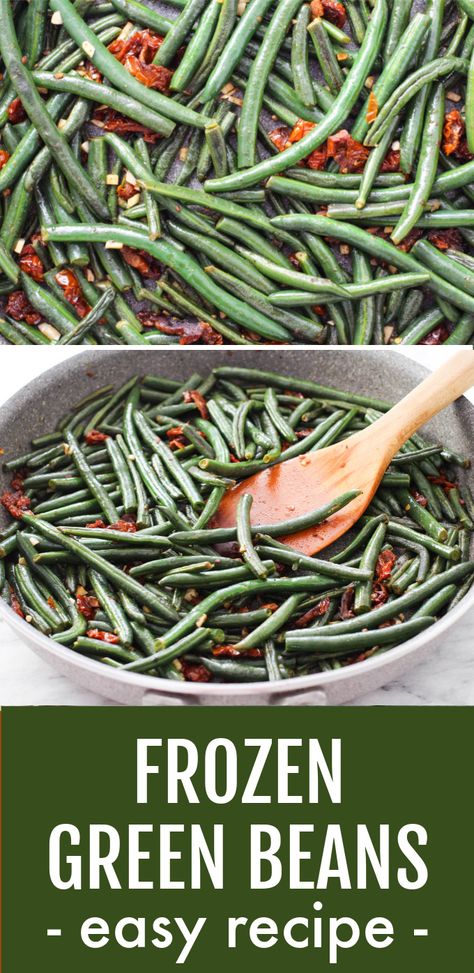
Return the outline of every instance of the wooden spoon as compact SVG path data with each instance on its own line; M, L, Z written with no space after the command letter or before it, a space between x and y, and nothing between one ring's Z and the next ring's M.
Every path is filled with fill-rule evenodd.
M459 351L372 425L341 442L320 450L306 453L251 476L226 493L212 522L213 527L235 526L237 502L243 493L250 493L253 498L251 521L253 525L278 523L312 511L350 490L361 490L361 494L322 524L282 538L294 548L308 555L314 554L332 543L349 529L362 515L371 501L392 458L417 429L456 399L474 383L474 351L466 348Z

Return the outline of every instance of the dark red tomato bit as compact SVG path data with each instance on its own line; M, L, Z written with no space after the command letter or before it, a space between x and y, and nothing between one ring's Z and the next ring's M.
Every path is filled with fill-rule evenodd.
M183 319L147 311L138 313L138 317L145 327L153 327L162 333L178 336L182 345L192 344L200 342L211 345L223 343L223 339L208 323L194 319Z
M98 83L102 83L103 77L101 73L95 66L92 62L86 61L83 67L78 69L78 72L84 77L89 80L94 81Z
M87 524L87 528L94 529L98 528L99 529L106 529L108 525L102 520L98 519L94 521Z
M107 440L109 437L108 435L96 429L93 429L85 434L84 439L87 445L93 445L101 443Z
M76 596L76 604L78 612L88 621L92 621L95 617L96 613L100 606L97 597L90 595L85 594Z
M116 634L109 632L96 629L89 629L86 633L87 637L110 644L118 644L120 640Z
M396 554L391 550L387 549L382 551L381 551L378 557L375 570L375 577L377 581L384 581L390 577L396 560Z
M24 481L27 475L28 471L25 469L21 470L17 470L14 475L11 481L11 488L13 491L22 493L23 491Z
M433 230L428 233L428 240L440 250L454 249L461 250L463 249L463 244L460 232L454 228L450 228L445 230Z
M421 344L430 345L439 345L444 343L449 336L449 332L448 328L445 324L441 324L433 330L420 341Z
M310 169L319 171L324 170L328 156L326 145L323 145L312 151L307 157L305 161L306 166Z
M21 99L17 97L10 104L8 108L8 120L10 124L15 125L26 120L28 116L25 110Z
M156 278L160 276L161 270L158 264L150 254L143 250L135 249L125 245L120 251L123 258L128 264L136 269L142 276L150 278Z
M186 681L197 682L207 682L211 681L212 677L211 673L207 670L205 666L195 663L190 663L183 660L181 663L181 669Z
M339 28L343 27L346 21L346 12L343 4L337 0L312 0L310 7L313 18L320 17L324 17Z
M31 499L19 491L11 492L5 491L0 498L0 502L14 519L21 519L24 512L28 510L31 506Z
M183 394L184 403L194 403L203 419L208 419L208 413L206 401L202 395L198 390L186 390Z
M21 270L37 282L41 282L43 280L44 272L44 267L42 261L35 251L34 247L30 244L26 244L23 248L19 258L19 266Z
M386 173L398 172L400 168L400 150L398 150L391 148L388 152L382 164L381 168L381 172Z
M414 227L407 235L401 243L397 245L397 249L405 252L409 252L417 241L421 237L423 232L421 229Z
M385 603L388 599L389 595L389 591L386 585L380 582L376 582L372 587L371 600L373 606L377 607Z
M269 137L272 142L280 152L284 150L287 146L290 133L290 129L284 126L281 126L268 133Z
M79 282L71 270L67 268L63 268L55 274L55 281L63 290L65 299L73 306L79 318L83 318L88 314L91 309L90 305L86 302L82 294Z
M440 485L443 489L446 492L457 487L457 483L448 479L446 475L443 471L439 471L438 475L428 475L428 480L436 485Z
M0 170L5 166L8 161L10 157L10 155L6 150L2 149L0 149Z
M36 325L42 322L42 316L31 305L23 291L17 290L9 293L5 309L6 313L16 321L23 321L30 325Z
M186 440L183 435L183 431L181 426L171 427L168 431L167 429L166 435L169 441L169 445L172 450L177 450L183 448L186 444Z
M159 140L162 136L158 133L147 127L124 116L112 109L105 106L100 106L95 111L91 121L97 127L120 134L141 134L147 143L154 143Z
M24 619L25 615L21 607L20 602L13 588L10 587L10 605L12 609L20 618Z
M327 146L327 152L328 158L332 158L337 162L340 173L356 173L362 171L366 163L370 150L352 137L348 131L343 129L336 133L328 139Z
M327 596L319 602L296 620L294 624L294 628L304 628L317 618L322 616L330 609L330 600Z
M415 489L411 489L411 495L416 502L421 506L425 508L428 504L428 500L422 493Z
M350 585L346 590L342 596L340 605L339 614L342 620L354 617L354 612L353 607L355 591L354 586Z

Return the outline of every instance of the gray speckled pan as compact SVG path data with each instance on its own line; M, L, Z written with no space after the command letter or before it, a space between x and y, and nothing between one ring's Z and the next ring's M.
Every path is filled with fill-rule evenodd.
M51 430L58 419L86 394L105 384L119 385L132 375L152 373L183 380L194 371L205 372L219 364L259 367L394 401L399 399L425 377L427 370L392 351L355 351L339 349L232 350L203 349L130 350L87 351L47 371L11 398L0 410L0 440L7 459L27 450L31 438ZM0 599L0 614L24 641L39 655L67 676L94 691L124 704L291 705L340 704L364 692L371 691L398 677L413 665L427 658L434 648L444 643L451 628L474 602L474 589L450 613L422 634L385 653L344 669L294 679L280 683L235 685L176 683L144 675L120 672L59 645L23 621ZM429 440L446 443L469 456L474 440L474 407L463 397L425 427ZM0 485L3 489L8 480L0 471ZM474 482L474 473L470 471L471 487Z

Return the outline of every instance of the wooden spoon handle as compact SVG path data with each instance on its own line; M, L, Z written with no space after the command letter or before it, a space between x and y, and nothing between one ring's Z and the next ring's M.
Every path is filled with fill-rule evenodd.
M454 401L474 384L474 349L462 348L451 359L433 372L412 391L364 432L378 438L381 436L387 449L387 455L393 456L418 428Z

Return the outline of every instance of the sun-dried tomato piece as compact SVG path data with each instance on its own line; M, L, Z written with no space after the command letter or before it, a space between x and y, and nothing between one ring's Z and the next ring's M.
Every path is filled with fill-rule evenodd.
M143 63L151 64L157 51L163 42L163 36L157 34L147 29L139 31L135 31L126 37L117 37L108 47L109 50L118 60L123 61L125 57L130 54L137 55Z
M137 530L137 524L132 515L125 515L116 522L108 526L107 529L119 531L125 533L135 533Z
M0 170L3 168L8 161L10 157L10 155L6 150L2 149L0 149Z
M465 124L460 112L456 109L452 109L445 117L443 129L443 144L442 142L443 152L448 156L454 153L459 149L465 134Z
M441 324L433 330L420 341L421 344L430 345L439 345L444 343L449 336L449 331L446 324Z
M162 333L172 335L179 336L181 345L197 343L201 341L205 344L222 344L224 339L207 323L194 318L182 319L154 312L145 311L137 314L144 327L153 327Z
M119 637L115 634L110 632L104 631L97 629L89 629L86 633L87 637L110 644L118 644L120 641Z
M166 431L166 435L169 441L169 447L173 450L177 450L182 448L187 445L187 441L183 435L183 430L181 426L176 426L171 428Z
M72 305L80 318L85 317L91 309L90 305L86 302L82 294L79 282L71 270L67 268L63 268L55 274L55 281L63 290L65 299Z
M24 619L25 615L21 607L20 602L13 588L10 586L10 605L12 609L20 618Z
M310 5L311 11L313 17L324 17L339 28L343 27L346 21L346 12L343 4L337 0L312 0Z
M24 481L28 471L24 470L22 471L16 471L11 481L11 489L16 492L23 492Z
M92 621L95 617L96 613L100 606L98 599L94 596L85 594L81 594L76 597L76 604L78 612L88 621Z
M345 591L342 596L340 605L339 614L342 620L354 617L354 612L353 607L355 591L354 586L350 585Z
M443 489L446 492L457 487L457 483L448 479L445 471L439 470L437 475L428 475L428 480L432 483L436 485L440 485Z
M389 578L393 569L393 567L396 561L396 556L393 551L387 549L382 551L381 551L378 557L375 570L375 579L380 582Z
M119 198L125 201L127 201L135 195L137 194L137 187L134 183L127 181L125 176L121 183L117 186L116 193Z
M366 120L367 124L372 124L377 117L379 108L377 98L373 90L372 89L369 96L367 109L366 116Z
M19 258L19 263L20 269L34 280L38 282L43 281L44 271L44 265L31 244L25 244Z
M31 499L19 491L11 492L5 491L0 498L0 502L14 519L21 519L24 512L28 510L31 506Z
M428 503L427 499L421 492L416 489L411 489L411 495L418 504L423 507L427 507Z
M204 667L206 666L196 663L192 663L182 660L181 663L181 670L186 681L197 682L207 682L211 681L212 677L211 673Z
M23 321L30 325L38 325L42 320L41 315L31 305L23 291L17 290L9 293L5 309L6 313L16 321Z
M327 152L328 158L332 158L337 162L340 173L356 173L362 171L366 163L370 150L352 137L348 131L343 129L336 133L327 140Z
M322 616L329 610L330 604L330 599L327 597L321 600L314 606L297 619L294 623L294 628L303 628L309 625L315 619Z
M95 528L106 529L108 525L102 520L101 519L97 519L97 520L90 522L86 525L88 529L89 528L93 529Z
M428 233L428 240L440 250L455 249L462 250L462 237L458 230L454 228L450 228L445 230L433 230Z
M305 158L305 165L310 169L320 171L324 169L327 161L327 145L323 145L313 151Z
M188 403L193 402L196 406L202 418L207 420L208 416L208 413L206 401L202 395L198 390L185 390L183 395L184 402Z
M147 143L154 143L159 140L162 136L158 133L147 127L124 116L112 109L105 106L100 106L95 111L91 120L94 125L107 131L117 132L119 134L131 134L136 133L141 135Z
M315 127L315 123L302 119L298 119L288 137L288 143L292 144L299 141Z
M15 125L26 120L28 116L21 100L18 96L17 98L13 99L8 108L8 120L10 124Z
M169 91L169 87L173 71L163 66L154 64L147 64L138 59L135 55L130 54L123 60L123 65L135 79L145 86L163 92Z
M143 250L135 249L125 245L120 251L123 258L129 265L133 267L143 276L154 278L156 279L161 274L161 270L158 264L150 254Z
M382 164L380 172L387 173L398 172L400 168L400 150L396 149L390 148Z
M228 644L221 645L215 645L212 650L212 654L217 657L225 657L230 658L235 657L239 657L243 655L234 645Z
M106 441L109 437L108 435L96 429L93 429L85 434L84 439L87 445L94 445Z
M372 606L377 607L383 604L387 601L389 596L389 592L388 587L384 584L380 582L375 582L372 588L371 597Z
M281 126L268 133L270 139L279 151L284 151L288 144L288 141L291 130L285 126Z

